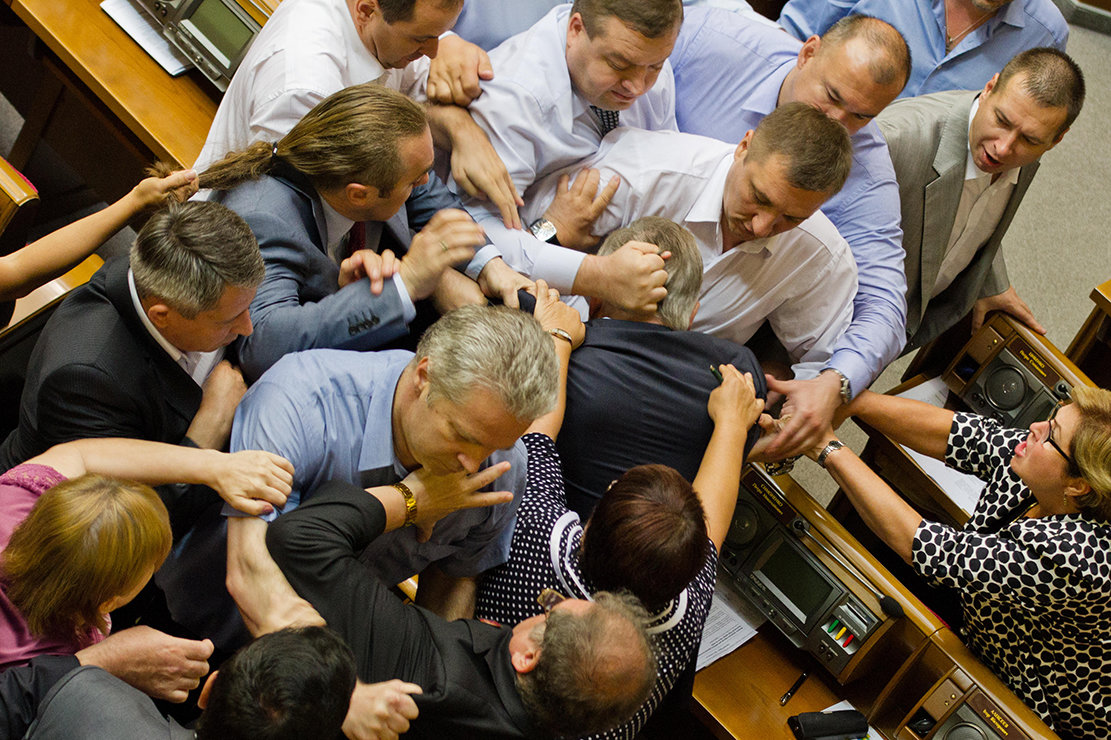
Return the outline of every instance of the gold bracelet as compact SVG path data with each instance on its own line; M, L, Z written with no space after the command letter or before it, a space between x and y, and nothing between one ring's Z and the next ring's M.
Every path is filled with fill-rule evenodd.
M560 328L547 329L547 333L554 337L557 337L566 341L574 348L574 342L570 334L565 329Z
M409 527L415 524L417 516L417 505L415 497L410 488L401 482L390 484L401 493L404 498L406 511L406 515L403 527Z

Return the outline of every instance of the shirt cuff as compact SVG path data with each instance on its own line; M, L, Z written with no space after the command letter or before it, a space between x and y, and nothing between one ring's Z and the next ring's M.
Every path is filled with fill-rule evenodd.
M873 377L872 369L857 355L850 351L835 351L825 366L836 370L843 374L850 382L851 397L854 398L871 384Z
M564 295L572 295L575 278L587 254L555 245L539 243L532 253L533 259L533 268L529 278L534 279L543 279L551 286Z
M405 285L399 273L396 273L392 278L394 286L398 294L402 307L402 316L403 322L407 325L411 323L416 315L416 309Z
M468 277L477 282L479 275L490 260L502 256L500 251L493 244L487 244L478 250L464 269L464 273Z

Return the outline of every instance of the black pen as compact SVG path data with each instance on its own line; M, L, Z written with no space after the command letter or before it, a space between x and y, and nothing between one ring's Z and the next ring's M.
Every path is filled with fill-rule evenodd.
M780 705L784 707L801 686L807 678L809 674L809 670L804 670L796 681L780 699Z
M723 375L717 367L710 365L709 367L710 371L715 378L719 384L723 382Z

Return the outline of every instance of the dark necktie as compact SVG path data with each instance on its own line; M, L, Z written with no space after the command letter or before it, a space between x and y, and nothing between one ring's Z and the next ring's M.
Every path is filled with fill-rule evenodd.
M603 137L620 125L619 115L619 111L606 110L593 106L589 106L598 119L600 125L601 133Z
M342 254L342 258L345 259L353 254L357 251L364 249L366 244L366 232L364 222L358 221L353 224L348 234L347 242Z

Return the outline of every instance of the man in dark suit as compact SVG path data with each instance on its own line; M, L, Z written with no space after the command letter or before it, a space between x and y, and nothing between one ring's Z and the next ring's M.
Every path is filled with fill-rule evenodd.
M907 352L929 343L972 311L974 332L989 310L1004 310L1040 332L1044 330L1010 284L1000 246L1009 225L1039 165L1039 157L1059 143L1083 105L1084 83L1081 71L1069 56L1050 47L1021 52L986 84L982 92L949 91L896 101L876 118L887 141L900 192L905 263L908 288Z
M558 442L569 506L585 520L611 482L635 465L658 463L674 467L688 480L694 479L714 426L705 409L710 392L719 384L711 369L727 363L752 374L759 398L767 397L764 375L751 350L728 340L688 330L697 310L703 264L692 234L682 227L663 218L647 217L610 234L598 254L608 254L630 242L646 242L672 254L667 261L667 294L655 312L645 314L595 300L583 343L571 356L568 379L566 416ZM746 448L751 448L759 433L753 428Z
M419 685L423 691L413 696L419 713L405 737L533 738L554 735L578 736L619 724L641 705L655 680L655 666L645 630L647 614L635 597L599 592L592 601L554 597L545 604L548 611L521 622L516 628L496 626L472 619L445 620L422 608L404 605L381 580L369 576L357 554L384 532L402 527L407 519L428 528L450 508L483 506L498 500L498 492L473 492L492 481L498 471L490 468L458 480L452 491L414 488L415 513L407 516L407 500L395 486L367 488L341 481L326 482L307 503L275 521L267 531L267 546L290 583L353 648L360 680L373 682L396 678Z
M0 447L0 464L5 470L61 442L90 437L124 437L218 449L226 445L235 408L245 389L240 373L223 358L225 345L252 330L248 307L263 276L263 265L254 237L244 222L225 207L212 203L188 203L155 213L139 234L129 258L114 258L63 302L46 325L31 357L21 404L19 426ZM176 534L182 531L199 508L219 501L211 489L162 488Z

